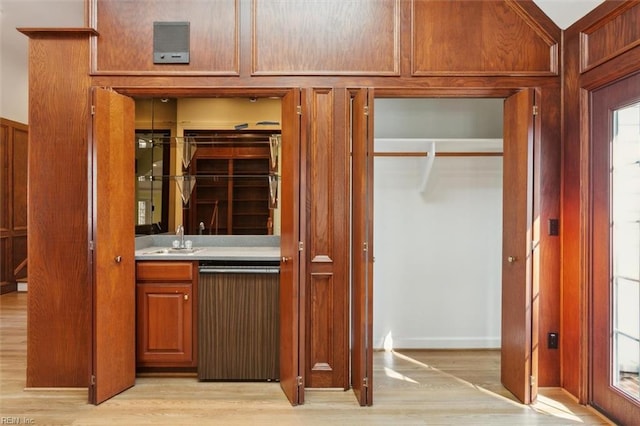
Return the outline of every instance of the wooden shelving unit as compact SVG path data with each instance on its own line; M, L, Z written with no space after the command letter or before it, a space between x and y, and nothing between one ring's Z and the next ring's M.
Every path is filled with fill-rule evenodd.
M196 185L188 205L188 233L199 233L200 223L204 224L203 234L222 235L267 235L272 233L272 211L269 207L269 185L270 163L269 136L274 132L253 134L209 134L198 132L196 152L191 162L188 173L196 178Z

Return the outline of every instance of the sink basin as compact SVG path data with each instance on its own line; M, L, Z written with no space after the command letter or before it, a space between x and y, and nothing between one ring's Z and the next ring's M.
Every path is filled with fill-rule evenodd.
M146 252L144 253L147 254L192 254L198 252L202 250L202 248L177 248L169 247L171 248L166 248L158 249Z

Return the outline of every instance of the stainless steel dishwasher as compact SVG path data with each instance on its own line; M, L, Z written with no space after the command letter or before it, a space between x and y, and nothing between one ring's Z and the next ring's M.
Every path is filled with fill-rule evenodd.
M270 381L279 379L279 311L278 307L279 283L279 261L200 261L198 291L198 380L243 381Z

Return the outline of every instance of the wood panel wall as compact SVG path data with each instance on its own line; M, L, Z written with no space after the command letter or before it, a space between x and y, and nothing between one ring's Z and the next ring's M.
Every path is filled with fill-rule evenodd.
M26 29L22 31L29 36L29 124L28 192L29 214L28 219L29 287L27 337L27 386L51 387L68 386L75 387L88 386L91 350L91 308L89 272L88 221L88 121L90 112L89 93L90 84L88 32L69 31L65 32L33 31Z
M589 223L591 219L589 214L591 198L588 185L590 173L589 132L589 92L640 71L640 1L607 1L565 31L565 42L563 115L564 121L562 171L562 263L561 346L562 386L583 403L588 402L589 326L590 257L589 242L591 229Z
M348 74L399 75L399 26L400 0L373 1L367 0L345 1L311 1L297 2L287 1L253 2L252 60L252 75L317 74L340 75Z
M559 30L533 3L508 0L481 2L473 0L444 1L424 0L354 0L346 2L337 0L295 2L291 1L223 0L212 2L181 0L170 2L124 0L116 1L90 0L94 26L101 35L95 41L94 70L95 74L134 75L267 76L347 76L506 75L549 76L558 74ZM153 24L157 21L190 21L191 63L178 65L153 63Z
M516 2L504 1L417 1L413 1L412 26L412 75L449 74L459 74L514 75L518 74L553 75L557 73L557 55L558 41L522 10ZM450 31L457 27L459 31Z
M94 39L97 58L94 68L103 73L114 74L166 73L178 75L188 73L215 75L237 75L239 71L239 21L238 0L195 1L191 0L162 1L152 0L119 0L117 1L99 1L94 6L100 37ZM154 21L163 22L189 22L190 46L190 64L154 64L153 59Z
M302 2L304 8L291 1L224 0L213 2L179 0L172 2L87 0L89 24L99 34L92 38L90 71L83 71L84 51L72 52L77 69L69 73L69 64L59 65L57 56L34 55L31 59L34 76L48 69L53 85L43 79L30 87L39 139L52 130L60 131L53 122L74 123L66 130L72 145L55 152L53 158L63 158L76 148L86 149L78 139L87 116L85 85L113 87L121 93L139 96L220 96L280 93L287 88L300 87L308 94L300 109L310 114L310 127L302 131L307 173L300 178L305 194L303 235L305 272L302 276L305 298L307 385L343 386L348 365L348 320L340 317L347 307L349 226L348 173L348 96L337 95L350 88L370 88L377 97L505 97L523 88L536 87L541 99L541 142L537 167L539 215L541 222L559 215L560 105L559 53L561 49L561 32L530 0L485 2L462 0L458 2L411 0L354 1L330 0ZM76 241L66 248L78 265L49 262L51 281L41 278L42 291L29 308L43 311L32 323L32 328L73 328L64 316L55 317L58 307L42 308L51 300L56 301L86 273L86 246ZM541 342L559 327L559 238L542 235L541 240L539 297ZM151 63L154 21L189 21L191 33L191 63L183 65L159 65ZM559 380L559 355L542 347L539 353L540 386L555 385ZM46 116L40 91L52 98L64 73L78 77L64 94L65 102L56 98ZM89 295L81 288L69 305L81 318L86 314L79 301ZM74 224L86 223L86 199L83 210L64 209ZM75 167L71 181L76 191L83 192L79 167ZM33 340L32 363L46 363L35 355L43 346ZM45 383L34 369L30 369L31 383ZM71 330L78 335L76 347L84 345L85 331ZM58 47L46 46L55 52L66 53L68 39ZM61 204L48 199L40 204L50 209ZM61 247L68 243L63 237L48 244ZM70 270L72 285L58 278ZM61 164L53 170L51 176L64 176ZM33 246L34 252L44 257L43 249ZM43 150L37 154L42 162L47 153ZM36 182L45 181L45 176L36 176ZM33 231L44 237L43 228ZM330 355L325 344L335 349ZM44 221L50 226L63 224Z
M0 122L0 240L0 294L17 290L17 279L26 278L27 268L26 264L27 258L27 166L28 140L28 125L2 118Z

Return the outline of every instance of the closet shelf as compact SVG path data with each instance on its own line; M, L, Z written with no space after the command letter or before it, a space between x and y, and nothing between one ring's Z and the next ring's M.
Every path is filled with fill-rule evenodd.
M425 158L421 183L419 190L423 193L427 193L429 180L433 166L436 157L464 157L468 158L475 157L503 157L501 138L473 138L451 139L407 138L375 138L374 143L374 157L408 158L412 157ZM446 151L439 151L436 147L446 146Z
M442 157L499 157L503 156L503 152L494 152L478 151L474 152L470 151L461 152L452 151L448 152L435 152L431 154L428 152L374 152L374 157L428 157L429 155L433 156Z

